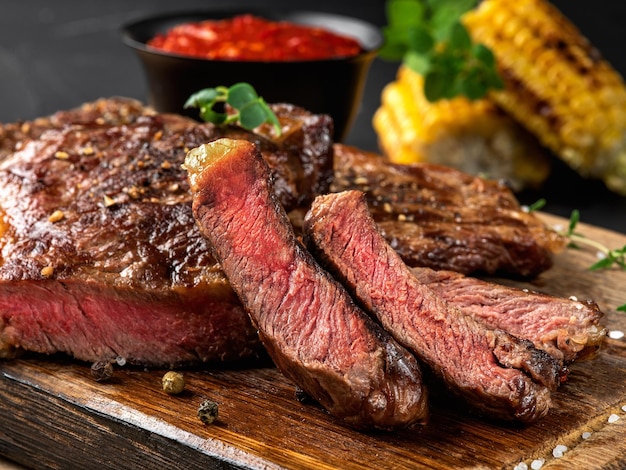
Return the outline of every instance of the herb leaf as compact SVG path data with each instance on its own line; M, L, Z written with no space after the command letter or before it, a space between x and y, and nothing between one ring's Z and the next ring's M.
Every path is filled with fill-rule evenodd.
M492 52L483 44L474 44L469 33L461 20L463 14L476 6L478 0L388 0L386 7L388 24L383 30L386 42L378 53L381 58L396 61L400 61L424 77L424 92L427 99L431 102L463 95L472 100L482 98L491 89L501 89L504 85L496 69L496 62Z
M592 271L596 271L602 269L608 269L616 265L622 270L626 270L626 244L622 248L610 249L596 241L588 238L576 231L580 218L580 210L574 209L571 213L567 230L558 233L569 240L569 248L579 248L576 242L595 248L603 257L598 261L592 264L588 269ZM626 312L626 303L616 308L616 310ZM540 199L541 206L545 205L545 200Z
M545 198L541 198L529 205L528 210L530 212L537 211L541 209L545 206L547 202Z
M184 108L198 108L200 117L203 121L218 124L225 124L237 122L245 129L251 130L266 122L273 126L277 134L281 135L281 128L279 120L264 100L259 96L254 88L249 83L241 82L228 87L221 86L203 89L191 95L184 104ZM225 103L232 107L236 112L228 113L214 110L216 105Z

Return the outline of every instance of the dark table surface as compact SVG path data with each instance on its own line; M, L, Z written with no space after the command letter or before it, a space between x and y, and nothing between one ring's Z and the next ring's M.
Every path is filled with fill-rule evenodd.
M119 26L130 20L160 12L206 8L259 7L270 4L282 7L334 12L359 17L381 26L385 24L384 0L322 0L293 2L288 0L244 1L160 0L28 0L24 1L2 0L0 18L0 122L10 122L47 115L61 109L67 109L101 97L124 96L146 100L147 92L140 64L130 49L120 42ZM540 193L518 195L523 203L531 203L541 196L547 200L544 211L567 217L574 208L580 211L582 221L626 233L626 199L606 191L601 183L580 180L567 169L560 169ZM587 0L561 0L553 2L574 22L621 74L626 75L626 55L623 51L626 35L623 23L626 18L626 3L613 0L598 0L591 5ZM376 59L369 75L361 109L346 143L370 150L377 150L376 138L370 119L380 102L380 93L385 84L394 79L398 64Z

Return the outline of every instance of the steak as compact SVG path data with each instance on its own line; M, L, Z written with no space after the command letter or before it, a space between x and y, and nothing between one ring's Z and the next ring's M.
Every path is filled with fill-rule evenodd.
M552 266L552 254L564 248L566 240L551 230L534 214L523 211L513 193L502 183L473 176L448 167L426 163L407 165L390 163L380 155L340 144L334 144L335 178L330 189L335 192L353 189L365 192L370 210L384 237L409 266L415 266L449 270L466 274L481 273L520 277L534 277Z
M48 354L62 352L84 361L112 360L121 356L129 363L160 367L254 358L262 349L257 333L195 224L186 173L181 166L188 149L227 134L252 140L267 159L281 204L289 208L308 203L316 193L326 190L332 178L332 121L326 116L317 116L287 105L275 108L286 129L279 143L236 127L222 128L178 116L156 114L130 100L103 100L30 123L2 127L2 158L0 166L0 346L6 356L16 348Z
M426 285L440 297L449 303L458 307L464 313L472 316L491 328L501 329L521 338L531 340L537 348L544 350L565 365L577 360L585 359L594 356L600 347L607 331L600 323L603 315L596 303L590 300L582 301L573 298L567 299L522 289L500 285L449 271L437 271L427 268L413 268L412 272L422 284Z
M435 266L488 271L519 268L524 275L547 267L550 234L513 206L509 217L521 219L517 241L503 237L496 228L484 228L480 218L484 207L475 203L477 224L467 224L456 232L444 215L455 204L433 202L414 186L422 180L449 184L445 190L428 189L431 198L445 197L469 193L473 186L480 192L482 179L465 184L467 176L432 166L419 167L421 171L390 167L379 157L331 142L332 120L283 103L272 105L284 131L278 138L267 125L250 132L234 127L216 127L179 116L159 114L135 100L109 97L27 122L0 124L0 351L7 356L16 348L50 354L61 352L89 362L123 357L130 363L159 367L255 357L263 349L255 330L218 263L208 253L208 244L196 226L191 209L191 197L182 164L187 150L224 135L254 142L269 165L277 195L297 227L314 196L328 192L336 170L335 188L349 183L364 188L379 181L382 189L370 188L371 204L390 240L405 259L431 260ZM440 208L441 237L434 223L410 221L417 214L436 212L432 207ZM485 246L478 238L462 239L483 229L494 233ZM531 261L540 252L544 263L506 263L506 256ZM405 203L421 194L429 204ZM409 234L423 226L428 228L427 236ZM485 195L484 204L498 204L496 198ZM454 178L465 188L454 190Z
M220 139L190 151L185 161L193 197L193 211L198 224L210 243L213 255L220 263L232 286L250 315L269 354L279 369L332 414L353 427L391 429L423 421L427 411L420 370L415 358L403 348L356 306L344 288L319 266L299 242L286 213L273 193L267 165L253 143L244 140Z
M551 404L550 392L556 389L564 376L561 367L550 355L534 347L530 341L520 339L501 330L488 328L445 301L418 280L396 252L384 239L369 212L365 196L362 192L353 190L317 197L304 220L304 235L307 246L321 261L348 289L365 310L371 312L398 341L413 352L455 393L461 396L472 408L491 417L528 423L537 420L549 411Z

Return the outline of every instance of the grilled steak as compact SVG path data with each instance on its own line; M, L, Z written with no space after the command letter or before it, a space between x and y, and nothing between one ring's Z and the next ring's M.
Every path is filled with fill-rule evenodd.
M545 415L551 406L550 391L555 390L562 378L560 366L549 354L535 348L530 341L521 340L503 331L489 329L436 295L416 278L399 256L383 238L369 212L364 194L357 190L317 197L304 220L304 234L307 245L365 308L376 316L386 330L427 364L434 373L444 381L451 390L464 398L470 406L493 417L531 422Z
M588 300L567 299L496 284L449 271L437 271L427 268L415 268L411 270L422 284L426 285L440 297L490 327L504 330L512 334L532 341L537 348L543 349L563 364L568 364L578 359L583 359L594 355L601 346L606 330L599 322L603 315L595 302Z
M455 233L445 219L441 225L446 237L438 238L431 223L429 238L415 239L392 235L418 229L417 224L388 219L386 209L398 213L412 208L417 213L429 212L403 202L417 180L413 174L401 177L398 168L387 169L382 159L331 142L332 123L327 116L317 116L290 105L272 105L283 126L283 135L277 138L264 126L252 133L233 127L221 128L172 115L160 115L135 100L111 97L29 122L0 124L0 313L0 350L19 348L45 353L64 352L87 362L124 356L129 362L158 366L247 358L261 349L256 333L218 264L207 253L207 244L194 223L186 175L180 167L187 149L224 135L250 140L258 146L271 169L276 193L290 214L305 210L315 194L327 192L333 176L333 151L338 153L337 184L357 184L364 188L377 172L381 178L382 191L398 192L397 207L393 197L386 196L390 206L376 202L382 196L373 188L371 204L399 252L412 259L432 259L418 250L431 250L440 258L453 251L452 263L436 262L437 266L492 270L503 261L490 262L491 251L476 248L476 239L464 240L469 228ZM494 235L488 248L499 255L513 251L518 257L532 259L526 247L517 252L507 245L518 242ZM521 225L519 241L531 247L529 238L536 235L535 254L547 247L545 231L526 228ZM421 177L426 180L449 174L439 168L423 166ZM511 269L519 265L525 274L539 270L536 261L530 271L524 263L510 263ZM430 189L432 197L444 197L449 188L441 192ZM511 217L527 217L511 210ZM486 198L485 203L497 204L497 200ZM472 183L480 190L480 179Z
M426 402L421 383L421 375L415 358L400 346L355 305L343 287L317 265L311 256L299 243L285 212L274 195L266 164L252 143L242 140L220 139L190 151L185 161L193 194L194 215L203 233L210 241L214 257L219 261L231 284L249 313L269 354L282 372L335 416L356 427L395 428L424 420L426 411Z
M335 178L331 188L335 192L352 189L365 192L372 215L386 239L408 265L450 270L462 273L483 273L533 277L552 266L552 254L565 246L565 240L553 231L546 228L541 220L531 213L524 212L511 191L502 184L469 175L447 167L427 163L408 165L391 164L379 155L335 143Z
M160 367L248 357L262 349L258 336L217 262L208 253L208 244L194 223L190 191L182 165L186 150L225 134L249 139L257 144L270 165L280 201L288 208L304 204L329 185L332 174L331 120L324 116L315 116L287 105L276 109L285 122L285 132L280 144L237 128L220 128L172 115L157 115L129 100L103 100L35 122L3 127L3 155L0 171L0 350L19 348L44 353L64 352L84 361L108 360L123 356L128 362Z

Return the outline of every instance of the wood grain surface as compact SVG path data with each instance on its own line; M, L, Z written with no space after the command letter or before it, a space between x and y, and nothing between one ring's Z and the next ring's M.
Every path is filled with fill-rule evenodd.
M543 459L543 469L626 469L626 340L609 338L596 359L574 364L568 381L553 396L554 406L548 416L528 427L517 427L474 417L457 402L443 394L431 393L431 416L428 425L392 433L364 433L350 430L337 423L315 404L298 402L293 385L269 364L235 370L185 370L186 388L182 395L170 396L162 392L160 380L165 371L118 367L112 380L98 383L92 378L89 366L64 357L24 356L16 360L0 362L0 455L30 468L201 469L411 469L422 468L513 469L519 463ZM604 325L611 330L626 331L626 314L615 309L626 302L626 272L613 269L592 272L586 268L597 259L594 250L568 250L556 256L555 266L531 283L517 284L556 295L594 299L605 313ZM578 231L613 248L626 246L626 236L582 224ZM208 426L197 418L198 406L207 398L219 404L219 419ZM559 458L552 456L556 445L567 445L567 451ZM568 221L543 214L548 223L566 225Z

